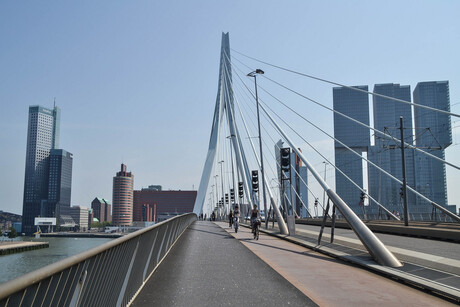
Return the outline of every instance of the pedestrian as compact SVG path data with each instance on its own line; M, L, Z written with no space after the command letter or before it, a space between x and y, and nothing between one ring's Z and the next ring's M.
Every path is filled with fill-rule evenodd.
M204 219L206 222L207 216L207 214L204 215Z
M228 216L229 220L229 227L232 228L233 222L233 212L231 208Z

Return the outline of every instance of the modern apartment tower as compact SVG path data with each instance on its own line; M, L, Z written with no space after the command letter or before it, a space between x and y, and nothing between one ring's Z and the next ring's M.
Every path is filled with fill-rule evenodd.
M438 157L444 159L445 157L445 148L452 144L451 120L448 115L418 107L414 107L414 118L416 142L417 147ZM446 171L443 163L428 156L422 153L417 152L415 156L416 164L416 186L417 190L430 199L442 206L447 207ZM450 111L449 85L448 81L434 81L432 82L422 82L418 83L413 93L414 103L447 111ZM431 212L432 206L427 202L419 198L417 202L420 210Z
M348 177L361 187L363 187L363 161L359 156L368 151L370 143L370 136L369 129L358 124L334 111L334 137L342 143L335 141L335 165ZM333 106L334 110L339 112L367 125L369 125L369 103L368 94L344 87L335 87L333 90ZM360 199L361 191L342 174L336 170L336 191L339 195L351 209L357 213L363 212L360 206ZM368 86L354 86L358 89L368 91ZM344 146L345 145L358 154L357 155Z
M121 164L121 171L117 173L115 177L113 177L113 217L112 215L113 224L119 226L128 226L132 224L133 220L133 182L134 176L131 172L127 172L126 164Z
M402 168L401 149L400 144L394 141L394 139L400 139L400 117L403 116L404 131L404 141L409 144L413 145L412 120L412 116L411 105L395 101L391 99L378 96L373 96L373 110L374 128L385 133L385 135L374 133L374 146L370 146L368 157L369 160L397 178L402 181ZM391 211L398 212L403 212L401 193L401 185L373 166L369 166L369 194L381 204ZM411 93L409 85L389 84L376 84L374 87L374 93L411 102ZM415 187L414 153L413 149L405 148L405 163L407 184L412 187ZM408 197L409 212L414 211L415 201L415 196L409 192ZM371 199L370 204L369 211L374 210L377 208Z
M53 149L50 151L49 164L49 172L48 195L46 203L42 208L41 217L56 217L59 219L62 215L70 216L71 195L72 170L73 158L72 154L62 149ZM58 221L59 225L63 223L63 221Z
M25 178L24 185L23 211L22 218L22 232L29 234L35 232L34 218L40 215L42 206L45 204L48 197L49 171L49 158L51 149L59 147L60 109L56 107L52 109L45 108L41 106L29 106L28 129L26 151Z

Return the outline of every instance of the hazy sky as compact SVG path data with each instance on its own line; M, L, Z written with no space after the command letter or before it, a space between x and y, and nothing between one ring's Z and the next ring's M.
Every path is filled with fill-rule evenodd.
M0 123L0 210L22 214L28 110L29 105L52 107L54 98L61 111L60 146L74 155L72 193L72 204L88 206L95 196L112 199L112 179L123 161L134 174L135 189L159 183L166 189L198 189L207 150L217 90L221 32L230 32L230 45L236 50L269 62L349 85L369 85L371 91L375 83L397 83L410 85L412 90L419 81L449 80L452 112L460 113L460 36L460 1L159 1L111 1L0 1L0 98L2 119ZM332 86L280 73L269 67L247 61L248 65L264 69L267 74L332 107ZM447 168L449 204L459 204L459 172ZM453 128L453 144L447 151L447 160L460 165L459 146L454 146L460 141L459 128ZM332 132L332 114L320 110L314 116ZM333 156L332 143L312 132L312 140ZM458 118L452 118L452 127L459 127ZM321 163L321 159L312 158L314 163ZM313 110L305 107L306 114Z

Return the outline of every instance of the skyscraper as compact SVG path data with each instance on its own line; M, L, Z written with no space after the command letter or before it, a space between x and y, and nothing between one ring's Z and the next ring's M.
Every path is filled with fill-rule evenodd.
M123 226L128 226L132 224L133 218L133 182L134 176L131 172L127 172L126 164L121 164L121 171L117 173L115 177L113 177L113 214L112 219L114 225Z
M374 134L374 145L370 148L368 156L369 160L397 178L402 181L402 171L401 146L392 139L400 139L400 117L403 116L404 130L404 141L409 144L413 145L412 124L412 113L410 105L395 101L390 99L377 96L373 96L373 108L374 128L385 133L385 137L379 134ZM397 212L398 211L402 212L401 185L371 165L369 168L369 194L381 204L391 211ZM390 83L386 84L376 84L374 87L374 93L407 101L411 101L411 97L410 86ZM414 153L412 149L406 148L405 153L406 178L408 186L415 187ZM412 192L408 194L409 213L415 205L415 198ZM371 200L370 210L376 209Z
M59 218L63 215L70 216L71 194L72 171L73 155L70 153L61 149L52 149L50 153L48 195L46 203L42 208L41 217L55 217Z
M335 87L333 90L333 109L369 126L369 105L368 94L344 87ZM370 144L370 136L369 129L358 124L334 112L334 137L349 147L360 156L367 152ZM363 160L344 146L338 142L335 142L335 165L341 170L352 180L363 188ZM352 210L359 214L362 210L360 207L360 197L361 191L344 176L336 170L336 191L338 194ZM355 86L355 88L368 91L368 86Z
M442 159L446 158L444 151L452 142L451 122L450 116L418 107L414 107L414 117L416 141L416 146ZM441 162L430 157L422 153L417 152L415 156L416 164L416 180L417 190L430 199L442 206L447 206L446 174L445 165ZM449 85L448 81L435 81L431 82L422 82L418 83L413 93L414 97L414 103L447 111L450 111ZM416 203L420 206L420 210L431 211L431 205L419 198Z
M56 107L52 109L45 108L41 106L29 106L28 130L26 152L25 176L23 205L22 226L22 232L29 234L34 233L34 218L40 215L42 206L46 201L48 197L49 169L49 157L51 149L56 148L59 143L59 127L60 109Z

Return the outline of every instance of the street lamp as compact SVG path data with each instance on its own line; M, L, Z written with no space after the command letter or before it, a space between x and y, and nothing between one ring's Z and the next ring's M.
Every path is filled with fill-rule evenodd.
M222 192L222 196L223 204L222 204L225 211L225 198L224 189L223 172L223 166L224 160L222 160L218 162L220 164L221 168L221 176Z
M218 192L217 177L220 176L216 174L215 176L214 174L215 184L214 184L216 188L216 206L218 206L218 195L219 197Z
M263 156L262 147L261 130L260 125L259 104L258 100L257 83L257 75L260 74L264 74L264 71L260 69L256 69L256 70L247 74L247 76L252 77L254 78L255 86L255 91L257 110L258 127L259 137L260 154L261 168L262 179L263 201L265 214L267 214L266 194L265 187L264 169ZM268 220L266 217L266 227L268 230ZM260 199L259 202L260 204Z
M231 162L232 172L232 185L231 185L234 192L235 194L235 187L234 182L235 184L234 171L233 161L232 146L232 138L236 135L232 134L231 135L226 137L229 139L230 143Z
M324 181L326 181L326 168L328 164L328 162L324 161L323 161L325 169L324 167ZM326 192L323 188L323 206L325 206L325 192Z

